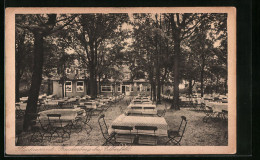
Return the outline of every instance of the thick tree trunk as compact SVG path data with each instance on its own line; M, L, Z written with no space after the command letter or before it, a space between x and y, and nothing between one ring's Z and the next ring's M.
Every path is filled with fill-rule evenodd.
M43 53L43 35L35 33L34 36L35 39L34 44L34 64L32 78L32 83L30 88L30 92L24 118L23 130L27 130L30 124L31 117L27 115L30 113L36 113L37 111L37 104L39 93L40 88L42 79L42 70L44 58Z
M180 46L180 40L177 38L175 38L174 49L175 56L174 57L174 104L170 107L173 108L177 110L179 110L180 109L179 104L179 62Z
M21 76L19 73L19 71L16 71L15 82L15 102L20 102L20 94L18 93L20 93L19 89ZM16 70L19 70L17 67Z
M64 83L65 83L63 79L61 83L62 83L62 97L64 98L65 97L64 90Z
M91 99L95 99L96 98L95 94L95 90L96 86L95 81L94 69L93 64L90 68L90 93Z

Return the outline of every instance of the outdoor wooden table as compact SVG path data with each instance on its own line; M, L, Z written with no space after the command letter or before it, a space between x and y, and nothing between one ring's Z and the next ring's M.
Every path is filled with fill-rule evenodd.
M20 110L21 110L25 111L26 109L27 103L17 103L15 104L20 105Z
M22 102L24 102L28 100L28 97L21 97L20 100Z
M154 107L152 108L156 109L156 105L154 104L131 104L126 108L131 109L131 107L139 106L142 107L143 110L145 107Z
M150 104L131 104L127 107L126 112L126 114L135 114L150 115L156 115L157 113L156 105ZM141 109L131 108L133 107L141 107Z
M47 115L50 114L61 114L60 120L62 121L62 126L64 126L71 122L75 121L77 116L79 116L79 113L81 113L81 115L85 115L86 114L84 109L79 108L75 108L73 109L58 109L44 110L46 111L39 112L40 116L41 117L39 117L42 122L47 122L48 118Z
M68 102L75 102L79 99L75 98L71 98L66 101Z
M91 108L96 109L97 107L96 103L92 101L93 102L89 101L91 102L80 102L79 105L84 106L86 106L86 108Z
M44 101L47 102L44 104L49 105L58 105L60 101L62 103L66 102L66 100L64 99L60 99L58 100L48 100Z
M134 134L137 134L137 130L135 130L135 126L155 126L159 129L155 131L155 134L157 136L167 136L168 125L164 117L150 117L132 116L127 116L124 114L122 114L114 120L110 126L108 131L110 135L113 132L120 133L124 133L127 131L120 130L116 130L112 129L113 124L114 125L119 126L129 126L133 127L133 131L130 133ZM153 131L138 131L139 135L140 133L142 134L153 135L154 133Z
M228 111L228 103L224 103L212 102L208 102L204 104L207 106L212 107L213 111L216 112L222 112L222 110L224 110Z

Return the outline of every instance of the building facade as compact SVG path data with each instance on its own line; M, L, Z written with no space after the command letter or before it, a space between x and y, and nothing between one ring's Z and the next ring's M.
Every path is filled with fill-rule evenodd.
M150 95L151 89L151 87L149 83L146 79L136 79L132 80L131 77L131 73L127 66L125 65L124 64L121 71L123 76L121 80L116 80L110 77L102 77L100 83L97 79L97 85L98 89L97 93L101 95L108 96L120 94L126 94L124 95L134 96L139 94ZM82 69L81 69L75 65L76 66L71 66L70 68L66 68L65 75L66 75L64 79L65 80L61 80L61 76L57 75L53 76L52 81L52 89L53 93L52 94L57 96L58 97L70 97L83 96L89 94L89 90L88 75L86 70ZM106 78L105 80L103 79Z

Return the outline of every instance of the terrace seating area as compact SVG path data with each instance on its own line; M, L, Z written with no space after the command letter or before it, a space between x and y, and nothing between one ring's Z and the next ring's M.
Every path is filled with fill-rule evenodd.
M193 105L186 106L182 106L180 110L174 110L170 109L171 104L167 100L163 100L161 104L154 104L149 97L143 96L130 96L118 95L120 96L110 97L99 96L94 100L90 100L89 96L59 99L55 98L47 98L42 100L37 113L29 131L22 132L23 115L16 119L17 140L16 145L30 145L34 146L43 145L80 145L85 146L110 145L114 146L127 145L135 146L144 145L182 145L186 146L199 145L227 145L227 136L222 136L227 133L227 111L223 106L221 107L214 103L223 103L211 101L201 103L206 106L204 110L195 108ZM213 106L210 111L209 105ZM59 105L62 99L63 103Z

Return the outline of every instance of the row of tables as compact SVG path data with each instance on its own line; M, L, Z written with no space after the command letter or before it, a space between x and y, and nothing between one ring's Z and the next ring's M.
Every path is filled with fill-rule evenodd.
M111 134L114 132L122 134L127 132L128 131L117 129L113 129L112 126L129 126L134 128L131 132L133 134L137 134L137 129L136 131L135 126L154 126L158 128L155 132L153 131L138 131L139 134L154 135L161 137L166 136L167 136L168 125L164 117L159 117L155 116L157 113L157 106L150 101L149 98L145 97L135 97L127 107L124 114L122 114L114 120L109 128L109 133ZM149 101L149 103L145 103L148 101ZM134 115L130 114L134 113Z

